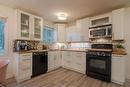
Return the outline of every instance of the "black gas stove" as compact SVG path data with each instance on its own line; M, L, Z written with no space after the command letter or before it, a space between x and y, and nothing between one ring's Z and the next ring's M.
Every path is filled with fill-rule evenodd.
M86 73L88 76L98 79L109 82L111 81L111 62L112 48L112 44L92 44L91 48L92 47L90 50L88 50L86 57L87 58L86 61L87 65L86 63L86 71L87 69Z

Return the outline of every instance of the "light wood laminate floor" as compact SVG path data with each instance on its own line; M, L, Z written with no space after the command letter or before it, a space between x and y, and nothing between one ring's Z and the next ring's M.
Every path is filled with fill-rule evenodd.
M48 73L34 78L23 82L21 83L12 82L11 80L11 82L9 81L6 82L7 86L8 87L130 87L130 84L128 83L123 86L118 85L113 83L108 83L98 80L88 77L85 75L69 70L61 68L58 69L50 72L48 72Z

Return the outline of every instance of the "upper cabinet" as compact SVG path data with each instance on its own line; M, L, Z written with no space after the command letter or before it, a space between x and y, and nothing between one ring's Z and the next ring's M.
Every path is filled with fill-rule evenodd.
M16 14L17 17L16 22L17 23L16 26L17 26L16 29L18 32L16 32L18 36L17 39L30 39L30 36L31 32L30 34L31 28L30 24L31 26L31 14L18 10L17 9Z
M17 35L17 38L15 39L19 39L34 40L41 40L41 36L43 21L43 19L41 18L28 13L20 10L16 10L16 29L17 33L16 31Z
M58 42L66 42L66 24L55 24L55 28L57 31L57 36Z
M76 25L72 25L66 28L66 41L68 42L72 42L80 40L79 35L78 33L77 35L77 29Z
M78 41L89 41L89 24L90 26L89 21L90 21L89 18L83 18L85 19L81 19L76 22L77 27L78 31L77 33L79 34L80 40Z
M74 42L85 41L89 41L89 18L85 18L83 19L77 20L76 23L74 23L66 28L66 36L67 42Z
M95 16L91 17L90 18L90 27L94 27L98 26L107 25L112 23L111 15L110 11L109 13L107 13Z
M42 18L35 16L33 18L33 24L34 22L33 27L34 27L33 30L34 28L33 33L33 37L32 35L33 39L37 40L41 40L42 36L43 25L43 21Z
M125 26L124 28L125 16L125 8L120 8L122 9L119 9L112 11L112 17L113 31L113 40L123 40L124 38L124 30Z

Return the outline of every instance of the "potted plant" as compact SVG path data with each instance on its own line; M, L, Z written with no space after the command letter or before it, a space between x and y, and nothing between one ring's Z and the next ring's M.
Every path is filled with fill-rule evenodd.
M121 44L117 44L116 46L116 50L119 51L125 51L125 49L123 45Z

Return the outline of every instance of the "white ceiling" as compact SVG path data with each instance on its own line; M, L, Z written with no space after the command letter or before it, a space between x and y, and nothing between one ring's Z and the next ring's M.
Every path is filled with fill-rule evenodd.
M57 20L56 15L57 12L66 12L68 14L68 18L66 22L75 20L76 19L91 15L92 15L103 12L109 11L113 9L121 7L127 5L130 0L0 0L0 4L8 6L15 8L17 8L25 10L36 14L43 17L45 19L49 20L53 22L59 22L61 21Z

